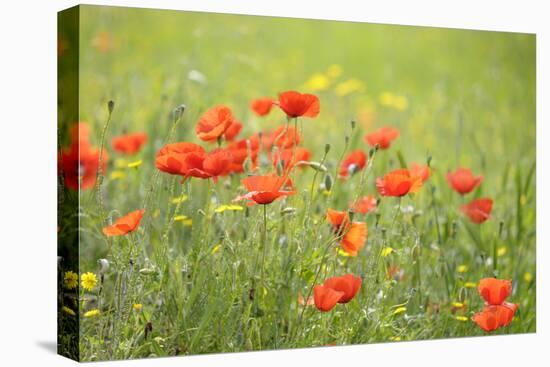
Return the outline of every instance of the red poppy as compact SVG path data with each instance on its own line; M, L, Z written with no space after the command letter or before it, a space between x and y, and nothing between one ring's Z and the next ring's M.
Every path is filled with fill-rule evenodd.
M215 141L222 136L229 127L236 121L231 110L227 106L221 105L212 108L205 112L200 119L196 127L196 133L201 140L206 141Z
M424 182L428 180L431 174L431 168L427 166L414 163L411 163L410 168L411 175L419 177L423 180L421 181Z
M264 205L269 204L280 197L292 195L296 193L293 189L291 184L288 178L274 175L270 175L266 176L251 176L242 180L243 184L248 191L248 193L234 199L234 201L239 201L244 199L249 200L251 204L255 203Z
M376 179L376 186L379 193L384 196L389 196L400 197L412 193L416 193L422 186L422 180L420 177L412 175L410 171L406 169L397 169L385 175L383 179L379 178Z
M80 122L72 127L71 132L71 143L69 147L61 151L58 157L58 170L63 172L63 177L65 186L72 190L76 190L80 189L85 190L94 186L96 182L97 173L99 166L99 160L100 152L99 148L92 147L89 141L90 132L87 123ZM108 154L104 149L102 157L102 167L101 172L105 175L108 159Z
M376 209L377 205L377 200L373 195L369 195L358 199L356 202L351 204L350 206L354 212L362 214L366 214Z
M348 154L342 162L340 168L339 177L346 178L355 173L363 169L367 162L367 155L361 150L355 150Z
M307 149L302 147L296 147L294 148L290 148L284 149L272 155L272 161L275 167L281 160L283 165L284 170L287 171L291 169L295 166L300 164L300 162L309 161L311 156L311 152Z
M462 211L473 223L480 224L486 221L490 216L492 209L493 204L493 200L489 198L479 198L481 199L476 199L467 204L461 206Z
M483 179L483 176L479 176L475 177L469 168L458 168L453 172L447 173L447 180L452 189L462 195L469 193L477 187L479 186Z
M344 293L338 303L347 303L353 299L358 292L360 288L362 283L361 278L352 274L348 274L340 277L334 277L327 279L324 283L324 287L332 288L333 290Z
M330 207L327 211L327 218L331 224L334 232L337 237L340 238L340 244L344 251L351 256L357 256L358 253L364 245L366 241L368 233L368 229L366 223L362 222L350 222L349 214L346 212L333 210Z
M271 110L273 105L273 101L271 98L267 97L262 97L264 98L259 98L252 101L250 105L250 108L259 116L264 116L268 114Z
M192 154L203 156L206 154L203 148L197 144L185 142L180 142L166 145L157 153L155 164L158 169L163 172L174 175L180 175L184 176L187 165L185 163L187 155Z
M232 154L229 150L221 149L215 149L209 153L204 159L202 164L203 170L207 172L214 180L216 182L218 176L222 176L226 175L231 171L231 167L233 162L233 158Z
M224 134L224 137L226 141L233 141L236 137L241 131L243 127L243 125L238 121L234 120L231 124L226 130Z
M399 137L400 132L396 128L390 127L383 127L365 136L366 142L373 147L377 145L384 150L390 147L392 141Z
M200 152L191 152L184 155L180 156L181 162L181 172L184 177L192 177L204 179L213 178L214 182L217 182L218 175L219 176L227 175L230 171L233 160L232 154L228 151L223 149L215 149L207 154Z
M310 94L304 94L294 91L287 91L279 94L278 106L286 113L289 118L294 118L303 116L306 117L314 118L320 113L320 103L317 96Z
M334 308L344 295L344 292L334 290L334 289L320 285L315 285L313 289L315 306L317 307L317 309L323 312L327 312Z
M512 321L518 306L517 304L505 303L501 305L490 305L485 307L482 312L477 313L471 318L483 330L487 332L493 331L501 327L509 325Z
M148 138L147 134L143 133L132 133L112 138L112 145L114 150L121 153L131 155L137 153L141 148Z
M107 236L116 236L125 235L137 229L139 225L144 213L144 209L140 209L129 213L122 217L118 219L111 225L103 228L103 233Z
M487 304L492 305L501 305L512 292L512 284L511 280L502 280L494 278L485 278L480 280L478 288L479 294L483 297Z

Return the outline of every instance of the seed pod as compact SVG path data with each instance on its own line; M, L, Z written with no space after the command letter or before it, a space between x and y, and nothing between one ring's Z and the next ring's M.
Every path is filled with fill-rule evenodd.
M331 147L330 143L326 143L325 146L325 154L328 154L331 148Z
M324 182L325 190L327 191L331 191L333 184L333 180L332 176L328 173L327 173L324 178Z
M113 100L109 100L107 106L108 104L108 110L110 114L113 112L115 104Z

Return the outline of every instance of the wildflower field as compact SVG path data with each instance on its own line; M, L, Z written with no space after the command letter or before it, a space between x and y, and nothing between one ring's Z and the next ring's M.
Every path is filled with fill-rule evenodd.
M58 233L61 244L59 263L59 342L61 354L87 361L373 343L536 332L535 53L535 36L521 34L107 7L81 6L78 39L60 33L58 54L61 66L77 46L79 58L78 118L65 106L62 92L59 105L59 198L65 203L78 203L73 215L60 214Z

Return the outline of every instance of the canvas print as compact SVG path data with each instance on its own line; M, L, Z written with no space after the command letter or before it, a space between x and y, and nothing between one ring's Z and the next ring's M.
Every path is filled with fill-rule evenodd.
M80 6L59 12L58 59L58 351L61 355L81 361L92 361L332 346L536 332L535 35L527 34L101 6Z

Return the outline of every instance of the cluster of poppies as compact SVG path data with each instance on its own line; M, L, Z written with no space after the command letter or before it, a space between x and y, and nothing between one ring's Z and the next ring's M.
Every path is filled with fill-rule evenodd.
M454 171L447 174L447 180L452 189L461 195L465 195L471 192L480 185L483 180L483 176L476 176L467 168L458 168ZM493 200L489 198L479 198L473 200L467 204L461 206L462 211L473 223L480 224L489 219L492 210Z
M316 118L321 110L317 96L291 91L279 94L278 99L264 97L253 100L249 106L256 115L263 116L270 114L274 105L286 114L287 122L274 130L253 134L247 138L237 139L243 128L228 106L220 105L209 109L200 118L195 128L196 135L201 141L215 145L209 150L194 142L177 142L164 145L156 154L155 165L161 172L182 177L182 182L190 178L211 179L216 183L220 177L247 172L249 176L240 180L246 192L237 196L234 201L246 200L249 205L268 205L276 200L296 193L290 174L297 166L310 165L311 152L299 144L302 138L296 128L289 122L300 117ZM60 161L67 187L74 189L86 189L94 185L99 167L100 149L91 146L89 139L89 129L84 122L73 128L71 145L60 153ZM367 223L353 220L353 213L366 214L376 209L379 200L373 195L367 195L349 203L349 210L339 211L328 207L326 216L331 227L334 241L348 256L357 256L366 243L368 232ZM511 292L511 282L489 278L480 281L479 292L486 302L486 308L472 318L484 331L491 331L510 323L518 306L504 301ZM378 194L383 197L401 197L418 192L431 175L431 167L412 162L408 168L399 168L377 178L375 184ZM361 278L352 274L331 278L313 287L313 302L319 311L328 312L339 303L347 303L353 299L361 287ZM445 175L450 187L462 196L470 193L481 184L483 176L475 176L468 168L459 168ZM112 224L102 229L106 236L122 236L137 230L145 210L139 209L120 217ZM338 172L340 180L346 180L367 167L369 155L360 148L346 155L341 161ZM122 135L112 139L113 150L122 154L131 155L139 152L148 139L147 134L138 132ZM482 223L490 217L493 201L488 198L480 198L460 207L473 223ZM399 135L399 130L386 126L366 135L363 140L374 149L387 150ZM263 175L254 175L258 169L258 156L262 152L270 159L273 165L271 172ZM106 170L107 153L103 152L102 172Z
M485 278L480 281L478 288L479 294L485 301L485 308L480 312L475 314L472 319L480 328L487 332L493 331L510 324L519 305L507 302L506 300L512 292L512 282L509 280L502 280L494 278Z

